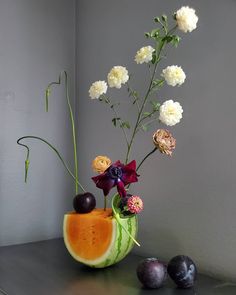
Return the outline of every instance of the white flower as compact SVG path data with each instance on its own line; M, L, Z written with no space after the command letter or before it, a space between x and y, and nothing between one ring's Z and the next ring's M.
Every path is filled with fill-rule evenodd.
M135 58L135 62L138 64L141 64L145 62L146 63L150 62L152 59L152 54L155 50L154 48L150 46L145 46L147 47L143 47L137 51Z
M113 87L117 88L121 88L121 84L125 84L128 80L129 79L128 72L126 68L122 66L114 66L108 74L107 79L108 79L108 83L111 88Z
M104 81L97 81L95 82L91 85L91 86L89 90L89 95L91 98L92 99L98 99L101 95L106 93L107 89L107 83Z
M177 86L179 86L184 83L186 76L184 72L181 67L174 65L170 66L166 67L168 68L163 69L162 74L161 74L164 78L167 84L173 86L179 85Z
M173 126L178 123L179 123L182 117L183 110L179 102L175 102L172 100L167 100L161 105L160 110L159 120L168 126Z
M176 12L176 19L178 27L180 30L186 33L188 32L192 32L197 26L198 18L196 14L194 9L187 6L184 6Z

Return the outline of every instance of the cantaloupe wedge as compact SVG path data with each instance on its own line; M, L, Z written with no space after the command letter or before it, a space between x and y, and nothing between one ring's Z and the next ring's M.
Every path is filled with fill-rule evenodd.
M119 219L119 224L113 215L112 209L109 208L104 211L104 209L95 209L89 213L81 214L73 212L65 214L63 230L64 240L66 246L70 254L78 261L91 267L102 268L109 266L118 262L126 256L130 252L134 245L134 243L131 237L136 237L137 231L137 217L133 216Z

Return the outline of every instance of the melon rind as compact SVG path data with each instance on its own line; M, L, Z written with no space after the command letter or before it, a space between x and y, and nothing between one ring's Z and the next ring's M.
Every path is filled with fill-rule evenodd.
M125 231L122 227L123 227L130 233L132 237L136 238L137 234L138 228L137 216L136 215L126 218L122 218L118 221L123 225L121 226L113 216L112 221L112 225L113 227L111 241L109 247L103 255L96 259L91 260L85 259L76 254L69 243L67 237L66 224L67 226L67 219L69 216L69 214L65 214L64 217L63 228L63 232L64 242L68 251L75 260L91 267L98 268L102 268L107 267L116 263L123 259L132 249L134 245L134 243L129 235Z

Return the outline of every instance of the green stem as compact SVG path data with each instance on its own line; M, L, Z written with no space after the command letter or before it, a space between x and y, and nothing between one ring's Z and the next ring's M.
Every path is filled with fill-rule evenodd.
M131 95L134 99L134 103L137 107L138 112L140 112L140 107L138 101L139 98L134 95L133 90L130 85L128 81L127 83L128 93L129 91Z
M152 151L147 154L140 163L137 168L136 170L137 172L145 160L157 150L156 146Z
M57 155L61 161L63 165L67 171L74 180L78 185L84 192L86 191L75 176L73 174L64 160L56 148L47 141L39 137L35 136L28 135L22 137L17 140L17 144L18 144L26 148L27 150L27 154L25 163L28 163L28 165L25 165L25 183L27 180L27 176L29 164L29 153L30 151L28 146L24 144L23 144L19 141L26 139L36 139L43 142L51 148Z
M160 55L163 48L165 44L165 41L162 41L159 46L157 60L155 64L151 79L149 86L147 91L140 109L140 111L137 117L136 123L134 128L133 131L130 142L128 148L126 156L126 160L125 163L127 164L128 162L131 149L137 130L143 110L146 104L146 102L149 96L151 88L152 88L153 79L154 79L156 72L158 63L160 60Z
M118 117L119 119L119 115L116 110L114 104L112 104L110 98L105 96L106 95L101 96L103 97L105 101L110 107L113 111L117 119ZM129 145L129 143L128 139L127 134L124 127L122 125L120 126L124 135L127 146Z
M113 215L115 218L117 222L122 228L126 233L132 240L136 245L140 247L140 245L137 241L126 229L122 224L120 221L121 217L120 219L119 214L116 210L114 205L114 201L117 194L115 194L112 198L112 207Z
M107 205L107 196L104 196L104 211L106 211Z
M140 122L141 116L142 118L142 113L144 109L148 98L151 92L152 88L153 81L156 73L157 67L161 59L161 53L165 46L166 42L167 41L163 40L158 44L158 41L156 44L156 52L158 52L152 75L150 79L150 83L142 104L136 121L135 127L134 127L130 142L129 143L127 151L125 163L127 164L128 163L131 150L134 140L136 133L137 133ZM176 26L167 32L167 30L164 26L165 33L165 36L169 35L171 33L175 30L177 26Z
M65 78L66 96L67 102L69 110L71 123L72 129L73 146L74 154L74 160L75 178L76 178L75 183L75 191L77 195L78 193L78 169L78 163L77 152L76 135L74 119L73 112L70 101L68 85L68 76L66 71L62 71L59 76L59 78L57 82L53 82L49 84L46 90L46 111L48 111L48 98L50 94L50 87L53 85L59 85L61 84L62 76L63 74Z

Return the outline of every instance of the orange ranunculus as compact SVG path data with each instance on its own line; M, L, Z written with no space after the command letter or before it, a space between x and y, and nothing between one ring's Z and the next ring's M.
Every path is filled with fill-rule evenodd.
M110 166L112 162L111 161L108 157L104 156L98 156L93 160L92 165L92 167L95 172L102 173Z

